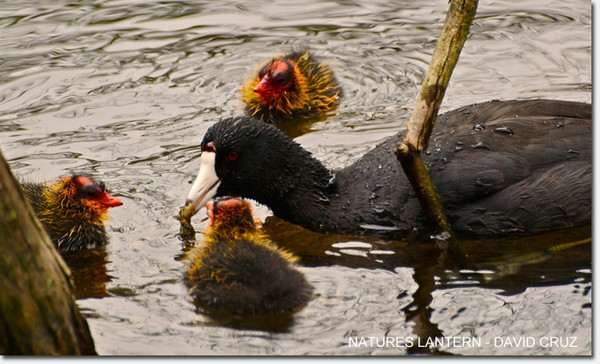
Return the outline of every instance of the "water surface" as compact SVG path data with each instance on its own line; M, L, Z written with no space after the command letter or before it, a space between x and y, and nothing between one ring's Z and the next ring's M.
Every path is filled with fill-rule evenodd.
M225 2L116 0L112 1L42 1L5 2L0 9L0 146L17 177L33 180L51 180L72 170L99 176L125 204L112 210L109 225L111 244L70 261L78 288L79 305L87 317L99 354L351 354L403 355L431 349L400 346L349 346L350 338L417 337L435 336L481 338L481 347L451 346L440 351L453 354L526 355L591 354L591 244L566 245L590 235L589 229L486 242L465 241L465 248L480 264L477 270L444 264L435 245L311 233L272 217L264 206L257 209L271 238L301 256L304 273L315 288L315 297L306 308L273 330L251 328L257 325L233 318L219 321L196 312L181 280L185 265L180 256L188 247L177 238L179 224L174 218L198 170L199 143L206 129L221 117L240 114L239 86L264 60L287 50L307 46L332 66L346 94L338 110L324 122L311 123L293 131L297 141L332 168L344 167L405 125L447 10L447 1L229 1ZM491 99L525 99L544 98L591 102L591 11L589 1L482 1L442 106L442 111ZM496 337L534 337L534 347L508 347L493 345ZM540 345L544 337L576 337L576 348ZM204 227L202 211L193 221L199 231Z

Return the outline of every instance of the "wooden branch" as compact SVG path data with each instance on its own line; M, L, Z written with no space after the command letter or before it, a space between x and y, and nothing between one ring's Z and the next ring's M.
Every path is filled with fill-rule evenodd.
M92 337L85 319L79 311L72 292L73 285L69 270L25 199L17 182L12 175L4 158L0 152L0 252L0 322L0 355L88 355L96 354Z
M469 32L470 26L475 15L478 1L474 0L451 0L449 10L441 33L432 57L429 67L422 84L413 113L408 123L408 131L403 142L406 148L420 152L426 149L432 128L451 76Z
M424 211L428 219L438 232L447 232L452 236L454 236L447 220L440 200L430 179L420 154L427 147L436 116L442 101L453 70L468 34L470 26L475 15L477 6L477 0L451 0L448 13L445 22L419 93L413 113L408 123L408 128L404 140L398 144L395 152L402 165L404 171L410 181Z

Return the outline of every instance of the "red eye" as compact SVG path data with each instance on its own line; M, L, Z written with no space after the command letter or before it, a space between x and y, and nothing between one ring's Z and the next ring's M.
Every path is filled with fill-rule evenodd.
M239 154L237 153L239 152L231 152L227 155L227 159L230 161L233 161L237 159Z

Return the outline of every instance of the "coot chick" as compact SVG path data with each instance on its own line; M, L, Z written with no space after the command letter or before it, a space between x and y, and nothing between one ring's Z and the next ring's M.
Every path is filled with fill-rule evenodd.
M336 108L341 94L341 90L330 67L320 62L316 57L306 50L292 52L273 59L248 79L241 89L242 97L247 113L262 121L274 123L301 118L317 117Z
M249 202L237 199L211 201L207 206L207 213L209 217L209 224L204 236L204 244L195 248L188 253L191 263L186 276L186 282L197 306L242 314L269 314L294 312L305 306L312 296L312 288L306 280L303 274L296 269L297 257L275 245L260 232L256 225Z
M103 223L108 219L108 208L123 205L122 201L108 193L104 183L96 181L89 176L81 175L69 175L61 178L51 185L28 182L21 183L25 196L30 202L36 215L43 225L60 252L77 251L94 248L108 243L108 237Z
M591 219L592 173L591 163L592 147L591 104L549 100L495 101L462 107L439 116L433 130L429 147L422 156L444 205L452 227L457 232L481 237L515 232L539 232L589 224ZM393 150L404 136L405 130L387 139L348 167L334 171L327 168L299 145L285 136L274 126L258 122L248 117L225 118L208 129L201 143L200 171L187 197L196 207L203 206L211 197L229 195L250 198L269 207L276 216L314 231L379 236L397 239L404 238L413 231L425 229L426 223L419 204Z

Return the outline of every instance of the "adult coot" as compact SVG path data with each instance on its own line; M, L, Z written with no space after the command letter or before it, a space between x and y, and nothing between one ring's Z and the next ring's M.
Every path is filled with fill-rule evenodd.
M481 236L518 232L538 232L589 224L591 220L592 170L591 166L592 144L591 104L548 100L494 101L467 106L440 115L433 130L429 146L423 156L453 228L458 232ZM334 171L327 168L299 145L285 136L274 126L258 122L248 117L225 118L208 129L201 144L200 171L187 197L198 209L214 196L230 195L250 198L268 206L276 216L315 231L386 236L392 238L404 238L413 230L427 227L420 206L393 152L394 147L404 137L404 131L387 139L350 166Z
M209 203L207 209L209 224L204 236L204 243L190 251L188 255L191 261L186 277L186 281L196 304L202 308L217 309L242 314L265 314L294 312L305 306L312 296L312 287L295 267L298 259L292 254L277 247L260 232L256 226L249 202L237 199L226 199Z
M314 117L336 109L341 92L332 70L326 65L320 62L316 57L306 50L294 51L282 56L275 58L260 68L258 72L252 75L242 87L241 92L247 113L263 121L274 123L306 117Z
M108 193L104 183L95 181L91 177L82 175L69 175L61 178L51 185L28 182L21 183L25 196L31 203L33 210L60 251L77 251L85 249L90 249L106 244L108 239L104 224L108 217L108 208L122 205L122 201Z

